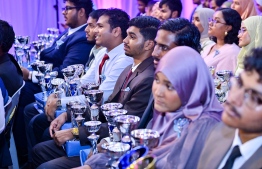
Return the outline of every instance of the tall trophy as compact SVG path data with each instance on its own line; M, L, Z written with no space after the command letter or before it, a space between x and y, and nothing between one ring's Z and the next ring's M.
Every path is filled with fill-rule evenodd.
M97 146L97 141L99 137L99 135L96 135L95 132L96 132L100 129L101 123L100 121L88 121L83 124L87 127L88 132L93 133L89 136L88 137L88 138L92 145L93 153L93 154L97 154L98 153Z
M157 131L149 129L137 129L132 131L131 132L131 136L134 138L135 142L135 146L143 145L148 147L151 151L151 149L156 147L158 146L160 134Z
M130 150L130 145L128 144L123 143L119 142L116 142L116 143L108 145L107 150L109 157L110 157L108 163L106 165L107 168L117 169L119 164L118 159L123 155L129 150Z
M98 103L102 100L103 96L103 91L101 90L91 90L87 91L84 91L84 95L85 95L89 103L93 104L92 105L90 108L91 116L91 120L98 120L99 118L99 107L97 106L97 102Z

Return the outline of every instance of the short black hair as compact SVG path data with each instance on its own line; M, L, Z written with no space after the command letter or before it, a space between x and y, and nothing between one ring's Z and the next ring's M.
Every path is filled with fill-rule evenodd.
M93 17L91 18L98 20L100 16L102 16L107 9L96 9L98 10L93 10L89 15L89 17Z
M216 10L219 11L221 11L224 19L226 23L226 25L228 25L232 26L232 29L226 33L228 34L226 35L224 40L226 44L232 44L234 43L238 45L239 41L238 36L238 32L240 29L242 20L240 14L236 11L230 8L220 8ZM213 39L216 43L216 38L214 38Z
M220 6L224 5L222 4L228 0L215 0L216 5L219 7L222 7Z
M150 0L137 0L143 2L145 5L146 7L147 5L149 1Z
M116 8L110 8L106 10L103 15L108 16L109 18L108 22L110 26L111 30L117 27L120 27L122 34L123 35L121 35L123 39L127 36L126 30L128 29L128 23L130 19L129 15L124 11L120 9Z
M80 8L84 8L85 10L85 14L87 19L89 15L93 10L93 4L92 0L64 0L65 3L67 1L72 3L77 7L79 7L79 9L76 10L79 10Z
M156 36L158 28L160 25L160 21L157 19L153 17L149 16L137 16L129 21L129 27L134 26L138 28L139 28L139 32L141 33L145 40L154 40Z
M0 20L0 48L1 48L3 53L7 53L9 51L13 44L15 40L15 34L12 26L7 22L3 20Z
M178 17L182 16L181 15L182 9L183 8L182 5L181 0L161 0L159 6L161 9L163 5L166 4L169 8L171 11L172 12L177 11L178 13Z
M244 62L244 67L245 71L250 71L254 70L258 73L260 78L259 77L259 82L262 82L262 48L254 48L249 55L245 57Z
M186 46L190 47L194 49L198 52L200 52L201 48L200 41L200 33L196 26L194 25L188 20L184 18L176 18L174 19L169 19L164 22L159 28L159 30L163 29L164 30L169 31L175 34L174 44L177 46Z

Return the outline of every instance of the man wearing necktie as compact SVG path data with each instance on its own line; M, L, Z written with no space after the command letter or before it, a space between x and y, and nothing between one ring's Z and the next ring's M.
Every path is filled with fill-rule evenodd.
M224 110L222 117L223 122L213 129L207 139L199 161L198 168L201 169L205 168L216 169L254 169L262 168L262 91L262 57L261 55L262 49L258 48L253 50L249 56L245 58L244 65L245 69L238 78L231 79L231 89L226 102L224 105Z

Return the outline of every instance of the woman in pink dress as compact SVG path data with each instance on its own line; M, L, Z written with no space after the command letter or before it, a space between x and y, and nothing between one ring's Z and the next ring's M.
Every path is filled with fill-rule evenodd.
M241 24L241 18L239 14L235 10L228 8L223 8L217 10L214 14L212 19L210 19L209 24L209 29L208 33L214 40L217 44L212 44L206 47L201 54L204 60L208 67L214 66L216 72L223 70L229 70L233 72L235 71L237 63L237 56L240 50L238 46L238 32L240 28Z

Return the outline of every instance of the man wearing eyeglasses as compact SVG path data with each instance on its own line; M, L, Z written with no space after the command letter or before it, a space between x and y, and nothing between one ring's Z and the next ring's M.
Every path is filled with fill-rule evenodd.
M87 41L86 36L85 30L89 14L92 10L93 4L91 0L64 0L65 6L62 13L64 17L65 23L69 28L69 29L62 33L52 45L51 47L46 49L41 52L40 56L40 60L53 64L53 71L58 71L58 77L63 78L61 71L64 67L65 68L70 65L77 64L83 64L85 65L89 58L89 54L91 50L94 45L94 41ZM27 69L22 67L23 75L24 79L26 82L25 87L22 89L17 116L17 119L14 126L14 133L19 156L24 156L28 153L25 148L27 144L26 145L26 140L24 128L24 118L23 114L25 106L35 101L34 94L42 91L41 90L40 86L36 83L35 72L31 72Z
M224 105L224 111L222 115L222 119L224 123L222 123L215 127L209 136L202 152L198 166L199 169L206 168L231 169L262 168L262 80L262 55L261 57L262 48L254 49L250 56L245 58L244 65L245 68L238 79L236 78L231 79L231 89L226 102Z

